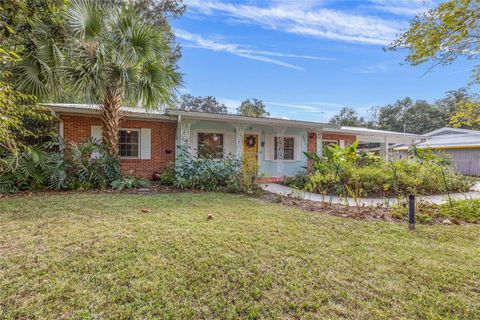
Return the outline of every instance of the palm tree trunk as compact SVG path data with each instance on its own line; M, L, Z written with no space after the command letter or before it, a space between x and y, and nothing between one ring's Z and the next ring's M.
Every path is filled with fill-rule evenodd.
M102 107L102 132L103 142L113 156L118 157L118 142L120 123L122 115L121 112L121 100L120 95L118 89L109 89L107 92L104 103Z

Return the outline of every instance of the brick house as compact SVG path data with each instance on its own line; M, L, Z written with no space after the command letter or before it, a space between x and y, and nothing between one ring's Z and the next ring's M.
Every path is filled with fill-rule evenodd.
M124 107L119 136L119 154L122 173L143 178L151 178L154 172L163 172L170 164L174 163L179 146L186 146L193 156L208 156L220 159L225 154L232 154L255 168L260 179L264 181L281 181L286 176L292 176L308 167L308 163L304 152L316 152L321 155L323 146L334 143L343 146L353 143L355 140L382 143L387 157L389 143L400 143L411 144L422 136L361 128L343 127L323 123L269 118L256 118L225 114L214 114L168 110L163 112ZM91 105L65 104L46 104L55 114L59 122L59 133L65 140L78 142L92 137L101 139L101 122L99 106Z

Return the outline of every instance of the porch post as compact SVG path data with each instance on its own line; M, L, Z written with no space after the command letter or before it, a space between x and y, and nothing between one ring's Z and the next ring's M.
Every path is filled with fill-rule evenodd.
M276 150L277 158L276 156L277 176L281 178L284 174L284 161L283 163L284 157L284 128L276 128L276 134L277 132L276 141L277 141Z
M384 141L381 145L381 151L382 155L386 161L389 161L389 146L388 137L386 136L384 137Z
M182 119L181 123L180 132L181 138L180 136L181 143L180 143L182 147L185 146L189 148L191 147L191 121Z
M323 132L322 130L318 130L317 132L316 130L316 152L319 157L322 158L323 152Z
M244 127L242 126L237 126L236 129L236 139L235 154L237 159L241 160L243 156L243 152L244 134Z

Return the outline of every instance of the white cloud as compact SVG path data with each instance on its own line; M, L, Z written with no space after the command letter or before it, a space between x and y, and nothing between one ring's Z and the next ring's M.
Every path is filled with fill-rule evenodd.
M396 15L411 16L418 15L426 11L431 8L435 7L438 3L438 1L428 0L372 0L373 6L372 8L378 10Z
M270 6L261 6L233 3L223 3L216 0L187 0L186 4L194 12L207 15L221 14L239 21L258 24L264 28L284 31L290 33L334 40L366 44L385 45L391 42L400 29L406 26L404 20L386 19L370 16L363 16L359 14L319 7L319 1L308 1L302 5L297 4L303 1L296 1L297 5L292 5L292 1L274 1ZM385 9L386 5L376 4Z
M276 106L289 108L303 110L310 112L314 112L323 113L322 107L309 105L290 104L290 103L277 102L267 101L266 104Z
M231 43L227 43L205 38L198 34L194 34L181 29L175 29L176 36L181 39L187 41L182 44L186 47L201 48L221 52L225 52L245 58L264 62L278 65L284 67L300 70L306 70L299 66L284 62L280 60L268 57L268 56L283 57L296 57L310 59L323 59L318 57L306 56L288 55L276 52L254 50L241 45Z
M236 113L237 106L238 107L239 107L242 101L234 99L226 98L217 98L217 100L221 103L225 104L227 107L228 114L229 113Z
M357 67L351 70L350 71L354 73L367 74L372 74L379 73L387 71L388 68L386 64L384 63L376 63L378 64L373 64L362 66Z

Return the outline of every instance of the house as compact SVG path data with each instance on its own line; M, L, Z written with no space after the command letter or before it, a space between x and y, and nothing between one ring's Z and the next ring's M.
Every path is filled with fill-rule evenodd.
M150 179L153 172L162 172L174 161L179 148L185 147L195 156L209 156L221 158L225 154L232 154L255 169L257 175L264 181L281 181L286 176L292 176L306 168L308 164L304 152L316 152L321 155L323 146L334 143L343 146L353 143L357 139L362 142L374 142L383 144L385 150L384 154L388 157L388 147L390 143L398 143L411 144L424 137L416 135L351 127L342 127L324 123L268 118L256 118L237 115L190 112L176 110L156 111L148 111L138 108L122 107L123 113L119 141L119 153L122 173ZM100 110L97 105L71 104L44 104L54 111L59 121L59 133L67 141L79 142L91 137L101 138L101 125Z
M446 155L451 159L453 164L458 171L465 175L480 176L480 131L444 127L425 134L426 140L417 144L417 147L421 149L433 150ZM404 155L408 149L408 146L404 145L400 145L393 149L401 155Z

